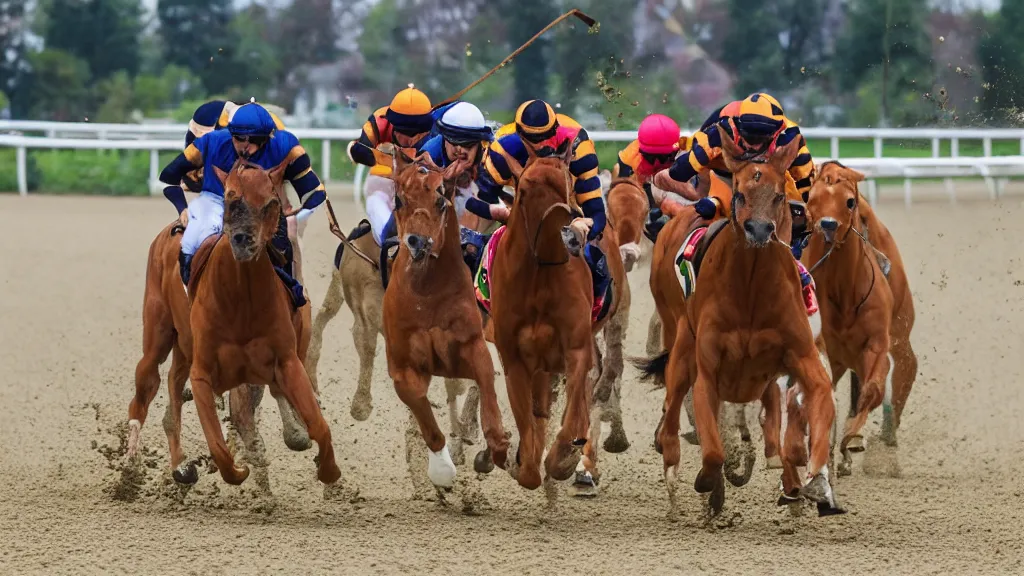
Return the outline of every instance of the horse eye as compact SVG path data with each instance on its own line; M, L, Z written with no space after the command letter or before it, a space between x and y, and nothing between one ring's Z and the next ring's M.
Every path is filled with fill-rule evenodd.
M420 174L426 174L428 173L428 169L424 166L420 165L422 166L419 166L418 170Z
M736 203L739 204L745 203L745 198L743 194L739 192L735 192L734 194Z
M781 193L775 195L774 202L775 204L781 203L785 197L785 194Z
M848 209L853 210L856 204L856 202L854 198L848 198L846 204Z
M395 210L398 210L402 208L403 204L403 202L400 195L396 194L395 199Z
M443 196L439 196L436 201L436 207L438 211L439 212L443 212L445 210L446 206L446 201L444 197Z

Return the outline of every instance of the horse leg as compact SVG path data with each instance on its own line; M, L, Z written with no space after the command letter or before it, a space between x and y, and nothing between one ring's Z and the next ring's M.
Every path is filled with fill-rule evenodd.
M288 402L286 397L277 390L272 390L272 395L277 403L282 422L282 432L285 445L292 451L304 451L312 447L312 442L300 419L294 409Z
M746 404L727 404L724 406L725 412L725 417L720 419L720 438L724 432L726 462L724 468L724 473L727 480L737 488L746 485L752 476L756 458L746 417ZM739 443L735 442L738 435Z
M595 397L601 404L601 412L606 412L612 429L603 446L608 453L621 453L626 451L630 445L623 426L621 410L621 387L624 364L623 355L623 344L625 337L625 331L629 316L628 302L624 301L625 307L620 306L603 330L606 350L601 377L595 389ZM607 395L601 399L601 391L607 388Z
M258 428L257 407L264 393L263 386L242 385L232 390L229 395L229 406L231 420L245 447L245 453L244 460L252 467L253 475L258 490L267 496L271 496L265 445Z
M590 414L592 389L587 376L592 367L593 354L589 339L584 340L575 346L569 345L566 357L566 406L561 427L556 437L556 441L545 460L545 468L549 476L560 482L572 477L579 460L579 453L587 441L590 431Z
M480 434L480 423L479 418L481 393L478 386L475 381L464 381L466 392L462 410L459 420L460 421L462 438L464 443L472 445L478 441ZM492 364L492 379L493 377L493 362Z
M168 441L171 471L175 469L184 461L184 453L181 447L180 433L181 429L181 414L183 401L182 396L185 384L188 378L191 365L181 348L176 341L173 347L172 359L168 379L168 386L169 398L162 424Z
M808 481L801 489L801 495L817 503L819 516L844 513L836 504L829 477L828 465L830 444L828 440L835 415L835 401L827 372L813 346L807 353L800 356L791 351L787 356L788 367L800 382L804 397L804 408L809 426L809 454L807 474Z
M483 426L483 433L492 462L505 469L507 465L508 437L506 437L494 383L494 367L484 339L479 337L469 344L462 347L460 362L470 367L474 380L465 403L470 406L470 395L475 394L478 400L472 404L472 412L474 423L478 404ZM489 471L490 466L475 463L478 472L484 470ZM462 422L465 427L466 418Z
M503 359L506 373L506 388L511 409L513 413L519 433L519 446L514 452L513 462L506 462L506 468L522 487L532 490L538 488L543 481L539 469L540 457L544 447L537 442L534 412L533 392L531 384L531 376L527 372L525 365L517 358Z
M324 484L334 484L340 477L340 471L335 460L330 429L323 415L312 388L307 372L295 352L290 350L290 357L285 356L275 377L279 388L283 392L291 406L295 408L306 427L309 435L318 445L318 479Z
M445 378L444 381L446 393L446 400L448 407L448 411L450 428L449 435L453 437L461 437L462 431L462 426L459 418L458 405L458 396L462 394L465 390L465 386L462 380L454 378Z
M350 412L353 418L358 421L365 421L370 415L373 409L371 388L374 363L377 351L378 339L378 327L371 322L368 312L364 309L357 314L352 329L353 337L359 358L359 372L357 388L352 400ZM379 314L375 317L380 318Z
M648 335L646 343L646 351L649 356L656 356L663 348L662 321L656 309L651 316L648 327Z
M891 377L890 370L892 364L888 355L888 337L884 338L874 338L868 341L862 352L862 372L866 377L860 388L859 399L856 416L847 421L840 447L843 452L847 452L850 439L859 434L867 420L869 413L881 404L886 394L886 389Z
M900 342L893 345L890 359L893 364L889 382L891 393L887 393L883 406L882 440L889 446L895 447L897 443L896 434L900 424L902 414L914 383L918 367L918 360L909 342Z
M143 355L136 366L135 379L135 394L128 407L129 426L129 436L126 456L129 462L135 460L141 443L141 429L148 415L148 409L158 391L160 383L159 367L171 351L175 340L175 334L169 312L165 307L159 310L153 309L160 304L151 301L144 312L150 322L144 322Z
M799 492L802 485L799 469L807 464L806 436L805 434L807 423L804 412L801 405L804 398L799 385L790 387L781 397L785 400L784 405L787 417L785 422L784 441L782 452L782 495L779 500L779 505L793 503L799 499Z
M711 493L708 502L710 515L714 515L720 512L724 503L724 485L723 468L725 457L722 441L719 434L718 419L721 404L715 384L707 370L702 370L698 362L698 370L693 392L694 412L702 454L702 467L695 479L694 488L697 493Z
M342 288L342 279L340 271L334 269L332 277L321 305L312 326L309 346L304 363L312 386L318 391L318 377L317 370L322 351L323 335L327 324L336 316L344 302L344 296Z
M663 457L665 483L668 491L670 504L669 516L672 520L677 517L677 476L680 457L680 442L679 429L682 403L691 387L692 381L691 371L693 360L691 342L683 342L681 337L674 345L669 357L665 372L666 395L662 419L656 432L655 446Z
M411 411L416 419L422 436L428 450L428 476L435 487L449 489L453 487L456 474L456 467L453 461L444 435L437 423L427 396L431 376L420 374L410 368L395 370L394 386L399 398Z
M846 424L848 426L850 422L857 416L861 392L861 381L856 372L850 370L850 402ZM865 448L863 436L858 433L850 437L847 448L848 452L863 452ZM834 378L833 388L835 388L839 378ZM833 374L836 374L835 367L833 364ZM845 368L841 372L846 373Z
M223 431L217 413L214 398L214 388L212 382L213 371L206 367L201 356L197 356L194 360L190 376L195 404L207 443L213 458L225 482L235 485L241 484L248 476L250 471L247 465L235 466L234 459L225 442ZM181 483L193 484L199 479L194 462L189 462L173 471L174 479Z
M764 437L764 455L767 462L765 466L769 469L777 469L782 467L780 440L781 428L782 390L777 381L772 381L766 388L761 398L763 419L762 420L762 429Z

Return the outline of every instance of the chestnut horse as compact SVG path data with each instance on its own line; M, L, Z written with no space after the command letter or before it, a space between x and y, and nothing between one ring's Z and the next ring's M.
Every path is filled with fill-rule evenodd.
M226 446L214 404L214 397L244 384L266 385L285 396L304 422L310 437L318 443L318 479L325 484L334 484L341 475L334 458L330 429L321 412L301 359L308 344L308 303L296 311L287 291L278 278L267 250L281 214L281 202L275 191L283 182L285 163L268 171L238 159L228 174L214 167L225 191L224 232L206 240L197 252L195 268L188 291L191 302L190 323L193 335L193 362L190 376L199 417L213 458L223 479L230 484L241 484L250 474L247 466L236 466ZM187 478L195 478L194 465Z
M786 199L786 171L798 152L798 140L774 152L770 158L744 159L742 151L719 126L726 166L733 176L733 197L729 221L707 248L694 291L684 304L684 315L678 318L672 349L642 366L648 374L663 372L667 391L663 416L657 430L657 442L662 447L665 479L670 498L670 514L674 514L676 476L680 457L679 418L684 397L692 384L695 422L702 449L702 467L693 483L697 493L710 493L710 512L717 515L724 503L723 466L725 459L718 423L721 402L746 403L762 398L780 374L787 373L798 377L810 428L810 458L807 481L803 486L784 474L784 493L790 495L799 494L818 502L819 514L841 513L835 502L828 475L829 435L836 413L828 375L820 359L802 297L799 275L788 242L791 231L791 217ZM796 450L783 450L783 460L795 465L801 456ZM786 449L794 446L792 427L787 432Z
M383 302L383 324L389 372L399 397L409 408L415 417L428 450L428 476L436 488L451 489L457 472L444 436L439 428L427 396L432 375L450 378L471 378L476 382L482 399L481 418L489 451L496 464L504 465L508 448L494 386L494 368L483 336L482 319L476 308L472 279L463 259L453 197L456 186L444 184L450 178L424 156L414 161L398 148L392 168L396 184L396 220L400 244Z
M561 428L544 464L549 481L572 478L583 448L585 474L597 480L597 452L592 441L588 441L593 388L588 376L596 361L594 336L616 312L624 281L624 271L620 258L606 258L612 279L613 300L604 320L592 323L594 297L590 269L580 253L571 254L561 236L573 217L569 196L571 190L568 163L573 150L567 141L552 157L537 157L532 149L526 146L529 156L525 167L510 158L509 166L517 187L509 221L498 245L490 273L491 319L495 344L506 372L506 387L519 434L519 446L506 468L524 488L535 489L541 485L540 462L544 450L552 397L552 375L566 374L566 405ZM607 227L599 245L606 255L614 254L618 246L613 228Z
M840 446L843 458L836 471L841 475L850 474L852 466L850 450L863 449L860 433L870 411L883 404L882 441L891 446L896 446L896 431L917 371L917 359L909 340L915 317L912 297L900 254L891 235L858 192L858 184L865 175L836 162L824 163L809 195L808 211L813 219L813 233L802 259L812 273L818 290L825 338L834 386L849 369L858 377L851 382L851 406ZM880 246L891 267L886 279L872 244Z
M169 444L170 468L173 472L186 461L180 440L182 403L191 398L191 392L184 389L192 363L193 347L189 316L189 302L181 283L178 262L181 226L176 221L162 229L151 244L148 256L142 312L143 318L143 355L136 366L135 377L135 394L129 405L129 434L127 460L132 463L141 445L141 429L147 417L149 407L158 392L160 383L159 366L173 352L168 379L169 400L163 420L163 427ZM312 447L305 429L285 397L274 390L282 420L284 442L291 450L302 451ZM250 414L259 403L257 396L255 404L247 409ZM242 432L248 432L243 422ZM300 258L296 252L296 265Z

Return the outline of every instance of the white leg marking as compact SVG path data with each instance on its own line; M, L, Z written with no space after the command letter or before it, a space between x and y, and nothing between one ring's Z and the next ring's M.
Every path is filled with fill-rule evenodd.
M444 488L452 488L456 474L456 468L451 457L447 444L440 450L436 453L428 449L428 476L432 483L436 486Z
M889 353L888 358L890 362L890 367L886 377L884 395L884 401L885 407L892 409L893 381L892 379L895 367L895 363L892 355Z

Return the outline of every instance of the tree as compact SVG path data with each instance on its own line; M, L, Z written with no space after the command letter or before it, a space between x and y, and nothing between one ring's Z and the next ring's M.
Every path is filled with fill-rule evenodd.
M598 93L594 78L599 70L606 79L625 72L631 68L634 49L632 12L636 9L636 0L590 0L579 7L598 21L599 26L595 34L580 21L568 20L551 32L555 44L553 70L558 74L561 84L559 99L564 109L574 110L581 96Z
M88 115L91 104L89 85L91 76L88 64L83 60L63 51L54 49L47 49L29 55L29 61L32 68L29 89L31 105L30 114L34 118L58 121L83 121Z
M92 75L97 79L106 78L118 70L123 70L133 76L139 69L140 37L142 30L142 6L138 0L48 0L44 7L46 13L44 41L46 47L66 51L87 62Z
M864 82L875 82L880 95L880 125L889 125L893 123L911 125L920 123L934 116L923 95L930 92L934 78L934 72L930 55L930 43L922 15L928 13L928 0L857 0L852 3L846 31L838 43L836 53L843 57L835 62L835 69L842 88L853 91Z
M19 97L22 93L28 92L24 88L28 63L26 59L25 38L27 29L25 7L25 0L0 0L0 92L6 93L12 101L1 107L5 109L7 104L13 104L12 113L16 114L18 104L27 99Z
M122 70L99 82L96 87L97 95L97 101L100 105L94 119L99 122L110 123L121 123L129 121L134 101L132 81L126 72Z
M821 22L826 6L826 0L779 0L773 3L761 0L728 0L729 25L723 48L722 59L737 75L736 96L744 96L759 90L779 90L803 82L805 69L822 63L820 48L822 44Z
M550 56L548 47L552 41L546 36L542 36L516 58L513 64L514 92L517 105L529 99L544 99L548 98L549 60ZM509 41L513 48L521 45L547 24L557 15L551 2L544 0L503 0L504 10L509 27Z
M234 58L236 43L229 26L233 13L231 0L158 0L157 11L164 50L164 59L167 63L179 65L199 75L208 93L219 94L248 76L248 67L237 62Z
M987 113L1002 115L1015 109L1024 108L1024 3L1004 0L998 15L990 19L979 41L978 52L985 89L982 99L983 108Z

